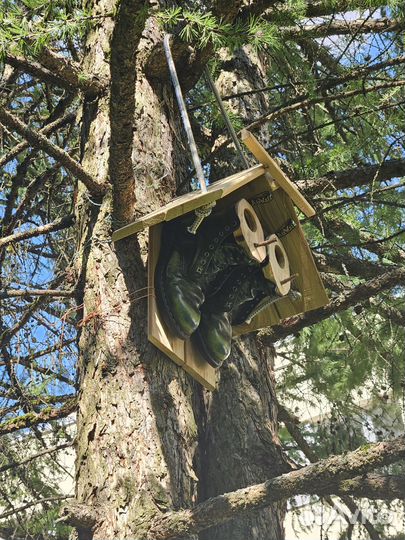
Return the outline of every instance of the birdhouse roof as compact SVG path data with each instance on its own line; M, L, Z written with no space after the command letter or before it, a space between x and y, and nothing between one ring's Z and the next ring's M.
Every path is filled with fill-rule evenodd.
M248 130L242 130L242 140L249 149L262 164L244 170L211 184L205 193L200 190L191 192L176 198L164 206L115 231L112 237L114 242L164 221L169 221L203 206L207 204L221 199L261 177L265 175L272 190L280 188L284 191L298 208L309 218L316 213L310 204L291 181L283 172L276 162Z

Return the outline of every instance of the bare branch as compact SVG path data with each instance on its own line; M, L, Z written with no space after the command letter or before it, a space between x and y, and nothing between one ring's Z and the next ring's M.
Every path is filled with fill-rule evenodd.
M70 157L68 153L49 141L49 139L40 132L36 132L22 122L15 116L6 111L4 108L0 108L0 122L10 129L14 130L27 140L30 144L43 150L60 163L64 167L77 177L87 187L89 191L95 195L102 195L105 190L105 186L100 185L91 175L86 172L80 164Z
M273 478L262 483L221 495L203 502L193 509L167 513L157 518L151 527L147 536L147 540L165 540L180 537L185 537L253 511L263 508L274 502L295 496L299 494L316 494L320 492L333 494L341 481L363 474L375 468L393 463L405 457L405 438L401 437L391 441L371 444L343 455L333 456L295 471Z
M74 224L75 220L75 215L69 215L42 226L23 231L1 238L0 239L0 249L10 244L22 241L31 238L35 237L52 232L62 230L66 228L70 227Z
M351 291L345 295L341 295L332 301L325 307L308 312L306 314L271 328L268 337L272 342L277 341L289 335L295 334L304 328L315 324L337 313L379 294L381 292L396 286L405 281L405 267L399 267L395 269L355 287Z
M14 289L7 289L9 290L0 291L0 298L26 297L35 296L60 297L73 297L75 293L74 291L59 290L47 289L28 289L24 290ZM0 240L0 247L1 245L1 238Z

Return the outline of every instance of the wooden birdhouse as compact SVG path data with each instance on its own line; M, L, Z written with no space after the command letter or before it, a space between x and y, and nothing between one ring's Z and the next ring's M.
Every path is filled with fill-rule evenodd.
M294 206L298 207L307 217L315 215L313 208L250 132L243 130L241 139L257 159L260 164L218 181L209 186L206 192L192 192L180 197L163 207L114 232L112 241L117 241L149 227L148 287L150 292L148 304L148 336L150 341L207 388L212 390L216 387L217 370L209 364L191 340L183 340L173 335L158 307L156 300L154 276L159 256L163 222L174 220L210 203L216 203L213 212L219 212L226 208L235 207L242 224L235 241L242 241L253 257L263 261L267 254L268 264L263 270L267 278L276 283L280 297L275 303L271 303L250 320L232 329L235 336L278 324L285 319L323 306L328 303L328 298L300 224ZM299 294L294 295L288 294L292 283Z

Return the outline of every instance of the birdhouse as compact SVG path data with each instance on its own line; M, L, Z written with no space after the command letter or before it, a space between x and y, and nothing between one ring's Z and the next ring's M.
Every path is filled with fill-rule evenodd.
M193 337L181 336L173 328L173 323L157 300L156 287L156 272L162 245L162 232L166 222L176 222L188 215L192 216L196 210L215 204L211 215L220 215L230 209L238 216L238 224L233 233L235 244L241 247L257 265L276 292L274 298L261 300L260 309L252 309L247 316L232 319L232 335L236 336L278 324L288 318L323 306L328 303L328 298L295 210L295 205L308 217L315 215L313 208L251 133L243 129L242 140L258 160L259 164L216 182L209 186L206 192L197 191L185 194L159 209L114 232L112 241L117 241L149 227L148 287L150 292L148 303L148 337L151 342L208 389L212 390L216 387L217 373L213 363L208 361L206 351ZM219 301L221 297L220 286L213 296ZM243 273L239 273L239 281L243 287ZM194 235L189 234L191 243Z

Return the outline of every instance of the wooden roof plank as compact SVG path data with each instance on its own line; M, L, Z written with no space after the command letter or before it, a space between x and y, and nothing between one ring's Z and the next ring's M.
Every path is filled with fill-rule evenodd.
M295 204L307 217L311 217L315 215L315 210L281 169L276 162L267 152L252 133L243 128L241 136L243 142L258 160L260 162L265 166L272 177L276 182L289 196Z

